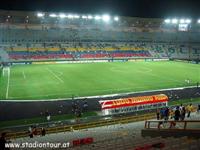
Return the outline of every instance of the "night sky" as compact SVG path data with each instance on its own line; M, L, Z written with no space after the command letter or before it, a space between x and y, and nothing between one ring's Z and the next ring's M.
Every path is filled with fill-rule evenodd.
M113 15L126 16L141 17L145 17L149 18L153 17L155 18L178 17L185 17L200 18L200 0L143 0L1 0L0 5L0 9L13 10L28 10L39 11L62 12L74 13L89 14L98 14L107 13Z

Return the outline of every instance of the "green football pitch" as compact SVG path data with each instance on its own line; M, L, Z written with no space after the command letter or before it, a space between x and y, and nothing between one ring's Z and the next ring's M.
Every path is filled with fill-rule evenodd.
M190 86L195 86L197 82L200 82L200 65L181 62L166 61L164 62L124 62L102 63L69 64L22 65L13 66L8 69L1 70L0 83L0 99L19 100L35 100L60 99L73 97L91 96L132 92L154 90ZM186 80L190 80L189 84Z

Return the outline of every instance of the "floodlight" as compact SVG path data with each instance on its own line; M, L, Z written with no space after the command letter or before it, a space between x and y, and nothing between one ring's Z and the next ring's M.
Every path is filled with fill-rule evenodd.
M99 16L95 16L95 20L100 20L102 18Z
M89 15L86 17L89 19L93 19L93 16Z
M108 15L103 15L102 17L103 21L107 22L110 21L110 16Z
M74 15L74 18L79 19L81 17L78 15Z
M114 17L114 20L117 21L119 20L119 17L115 16L117 17Z
M200 23L200 19L196 22L199 23Z
M165 19L164 23L165 22L166 23L170 23L172 21L169 19Z
M60 19L61 18L65 18L67 16L64 14L59 14Z
M185 22L189 24L190 22L191 24L191 19L186 19Z
M83 15L82 18L83 19L87 19L87 16Z
M74 16L70 14L66 16L69 18L72 19L74 18Z
M50 17L54 18L58 16L55 14L49 14L49 18Z
M176 19L172 19L172 23L175 24L179 23L178 22L178 20Z
M180 19L180 21L178 21L182 24L184 24L186 22L185 19Z
M37 16L40 17L44 17L44 13L37 13Z

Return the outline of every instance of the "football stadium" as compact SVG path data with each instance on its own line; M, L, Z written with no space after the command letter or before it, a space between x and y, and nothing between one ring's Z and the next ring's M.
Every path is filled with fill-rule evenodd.
M200 20L189 17L175 17L159 18L120 16L107 13L98 14L78 13L72 13L56 11L7 10L1 9L0 14L0 140L0 149L47 149L102 150L151 150L155 149L171 150L175 149L186 150L200 150L200 43Z

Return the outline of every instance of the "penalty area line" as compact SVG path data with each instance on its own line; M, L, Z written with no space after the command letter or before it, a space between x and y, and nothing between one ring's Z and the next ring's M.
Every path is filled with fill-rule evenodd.
M64 81L59 77L51 70L48 68L45 69L49 72L57 79L62 83L64 83Z
M26 79L26 77L24 71L22 72L24 79Z

